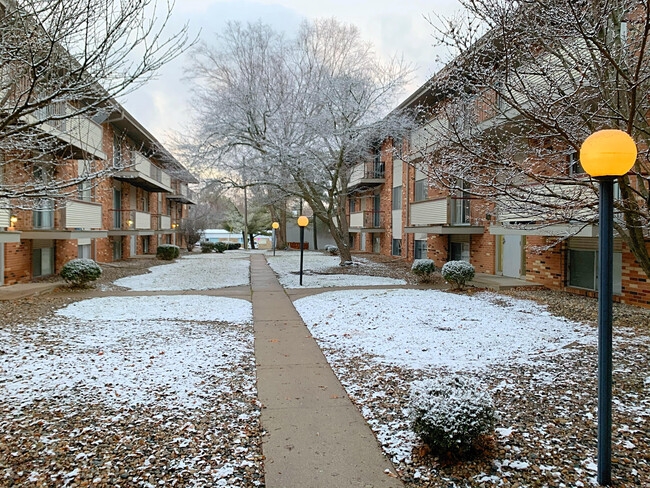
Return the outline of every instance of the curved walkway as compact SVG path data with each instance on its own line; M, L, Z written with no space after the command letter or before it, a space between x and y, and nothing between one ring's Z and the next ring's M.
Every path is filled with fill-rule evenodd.
M397 487L403 486L361 414L348 397L292 303L262 255L252 255L250 268L255 334L255 352L257 367L258 398L263 405L261 421L266 434L263 440L263 449L265 457L265 483L268 488Z

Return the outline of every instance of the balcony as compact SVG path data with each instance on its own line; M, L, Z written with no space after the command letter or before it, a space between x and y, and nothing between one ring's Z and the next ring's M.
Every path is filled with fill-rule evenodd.
M20 239L42 239L69 240L103 238L107 236L107 231L102 229L102 204L72 200L66 202L61 208L55 209L52 203L32 212L32 227L22 231Z
M385 183L385 167L384 163L377 162L377 159L369 162L358 164L353 167L350 177L348 188L350 190L362 187L371 187L381 185Z
M349 231L354 233L359 232L385 232L385 224L384 213L380 211L362 211L360 212L355 212L350 214L349 223Z
M130 210L112 209L111 211L113 220L112 229L108 231L108 236L141 235L154 235L154 221L157 222L157 217L149 213L140 211Z
M82 201L68 201L62 211L62 227L82 230L97 229L102 229L102 204Z
M198 200L196 195L193 191L189 189L186 183L177 182L177 183L173 185L173 190L172 194L167 196L167 199L175 201L186 204L196 204Z
M167 234L171 233L172 229L172 221L171 216L165 215L156 215L157 221L157 230L162 234Z
M409 148L407 159L410 161L422 156L435 149L437 145L443 138L448 131L449 123L444 117L437 117L423 124L411 132Z
M156 166L147 158L137 151L133 151L132 154L131 166L124 169L120 170L113 174L114 178L144 189L150 192L159 192L172 193L171 182L171 177L160 168ZM118 167L122 164L121 160L114 163Z
M106 160L107 156L103 151L103 127L83 115L75 115L65 119L57 120L50 120L39 125L40 129L80 150L72 155L76 158L85 160L90 154L98 159ZM45 118L75 114L78 110L68 103L55 103L43 108L32 114L27 115L24 119L28 123L34 123Z
M10 228L12 224L10 220L11 216L11 209L7 208L0 208L0 243L16 243L20 242L20 237L21 233L16 231L6 230L2 230L5 228Z
M453 197L444 197L433 200L427 200L410 204L410 219L409 226L404 230L408 233L449 234L483 234L484 230L484 226L472 226L470 222L470 205L471 199L467 198Z

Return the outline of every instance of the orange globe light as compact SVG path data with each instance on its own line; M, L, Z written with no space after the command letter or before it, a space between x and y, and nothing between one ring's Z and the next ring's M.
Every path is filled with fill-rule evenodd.
M580 152L580 161L584 171L593 177L620 176L625 175L633 166L636 160L637 154L637 149L633 139L626 133L620 130L603 130L596 132L591 135L583 142Z
M279 227L279 223L277 222L273 222L272 224L272 228L277 230Z
M300 227L304 227L308 225L309 221L309 219L308 218L304 216L300 216L297 221L297 222Z

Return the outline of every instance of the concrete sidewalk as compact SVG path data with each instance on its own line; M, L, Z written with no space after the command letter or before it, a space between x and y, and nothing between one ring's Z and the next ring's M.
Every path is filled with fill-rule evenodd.
M383 454L377 441L358 409L354 406L328 364L324 356L262 255L252 255L250 268L255 332L255 351L257 367L258 396L263 405L261 421L266 434L263 439L263 450L265 457L265 481L268 488L288 488L403 487L391 464Z
M65 285L65 282L61 281L60 282L28 283L11 285L0 287L0 301L10 301L31 296L35 296L51 292L57 288Z

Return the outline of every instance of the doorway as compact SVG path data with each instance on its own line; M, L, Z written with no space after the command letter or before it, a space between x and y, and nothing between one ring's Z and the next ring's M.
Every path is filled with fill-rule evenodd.
M503 271L503 275L508 277L519 278L525 274L525 243L526 237L519 235L502 235L501 254L502 265Z

